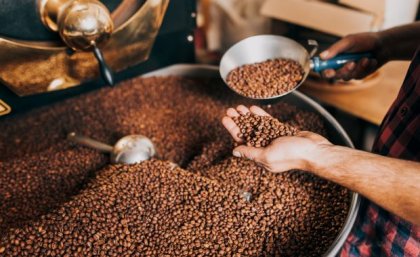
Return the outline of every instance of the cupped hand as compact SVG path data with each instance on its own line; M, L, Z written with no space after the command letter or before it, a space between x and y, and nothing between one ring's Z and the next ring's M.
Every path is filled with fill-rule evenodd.
M386 50L383 46L382 40L379 33L370 32L366 33L362 33L350 35L343 38L331 46L319 55L322 59L327 60L332 58L339 54L346 53L352 53L369 52L373 53L374 57L370 59L366 58L363 58L357 62L350 62L343 66L341 69L337 70L330 69L326 70L322 73L324 77L347 80L354 79L362 79L375 71L388 61L388 55Z
M258 148L249 146L241 145L237 147L233 150L233 155L237 157L247 158L256 162L269 171L274 172L281 172L293 169L311 170L314 169L313 164L313 160L323 147L327 147L332 145L327 139L317 134L307 131L301 131L295 136L280 137L271 142L271 144L264 148ZM241 139L238 136L239 128L231 118L239 115L239 113L245 114L251 112L257 115L270 115L262 109L256 106L248 108L240 104L236 109L232 108L228 109L225 117L223 117L222 122L235 141L239 143L243 143Z

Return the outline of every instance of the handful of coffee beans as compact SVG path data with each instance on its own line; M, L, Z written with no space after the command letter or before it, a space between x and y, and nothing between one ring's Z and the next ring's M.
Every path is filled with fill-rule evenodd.
M286 136L291 136L295 135L299 130L293 126L282 122L270 116L262 116L254 114L250 112L246 114L241 114L237 117L233 117L234 122L236 123L240 130L238 137L244 140L248 146L260 147L264 147L268 145L275 139L279 137Z
M301 65L296 61L289 59L283 59L279 58L265 61L260 63L249 64L241 66L231 71L226 78L227 84L234 90L240 94L247 97L261 99L273 97L281 95L294 89L301 81L304 75L304 71Z

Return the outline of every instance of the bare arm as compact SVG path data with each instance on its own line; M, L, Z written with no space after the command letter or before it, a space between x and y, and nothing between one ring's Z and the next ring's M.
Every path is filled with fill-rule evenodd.
M300 169L309 171L319 176L332 181L359 193L386 209L415 224L420 224L420 163L413 162L386 157L345 147L333 145L328 140L317 134L304 131L293 137L282 137L275 140L268 146L264 148L255 148L242 145L233 150L233 156L242 157L254 160L272 172L281 172L293 169ZM230 108L227 112L227 116L223 118L223 123L234 139L239 142L241 141L237 136L239 129L231 118L240 112L245 113L250 111L258 115L269 115L261 109L254 106L249 109L243 106L238 106L237 110Z
M403 218L416 224L420 224L420 163L396 159L334 145L320 145L312 155L307 156L310 169L313 173L346 187L354 191L358 192L377 204Z
M378 31L379 36L382 41L383 47L387 48L386 52L389 60L410 60L413 56L416 50L420 45L420 22L415 22L410 24L393 28L379 32Z

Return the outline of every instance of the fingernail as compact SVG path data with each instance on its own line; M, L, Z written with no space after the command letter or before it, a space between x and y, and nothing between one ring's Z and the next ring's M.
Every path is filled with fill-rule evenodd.
M328 58L329 54L329 51L327 50L325 51L324 51L320 54L321 58L326 59L324 58Z
M351 62L348 66L348 70L350 71L354 70L354 69L356 66L357 65L353 62Z
M232 155L233 153L233 156L240 158L241 157L241 153L237 151L233 151Z
M365 58L362 60L362 66L366 68L367 67L369 63L369 59Z
M324 76L327 78L331 78L334 77L335 73L334 71L328 70L324 72Z

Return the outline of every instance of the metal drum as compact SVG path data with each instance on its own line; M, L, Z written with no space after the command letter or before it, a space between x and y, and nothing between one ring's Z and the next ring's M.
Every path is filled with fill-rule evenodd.
M297 91L294 91L289 94L281 98L281 101L294 105L300 109L313 112L319 114L322 118L325 124L329 139L334 144L341 145L353 148L355 148L349 137L345 131L332 115L327 112L323 107L305 95ZM183 65L174 65L145 74L144 77L157 76L180 76L202 78L219 78L219 69L217 66L201 65ZM346 220L340 232L325 254L322 256L329 257L335 257L343 245L353 226L357 215L360 203L360 196L354 192L351 195L351 201Z

